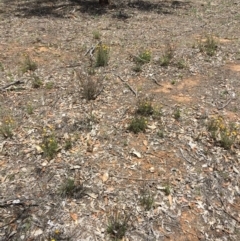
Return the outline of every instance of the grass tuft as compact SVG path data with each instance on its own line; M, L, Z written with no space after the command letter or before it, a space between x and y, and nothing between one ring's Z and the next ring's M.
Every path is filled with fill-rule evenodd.
M109 57L109 47L105 45L100 44L97 48L96 60L96 64L94 65L97 67L103 67L108 65Z
M29 71L35 71L37 68L37 64L31 59L29 55L25 55L25 58L22 64L21 69L22 73L25 73Z
M111 239L115 241L120 240L124 237L128 228L128 223L130 216L125 214L119 214L121 213L117 210L110 216L107 228L107 233L110 235Z
M147 127L147 120L145 118L141 117L134 117L134 119L132 119L128 127L128 130L136 134L140 132L145 132L145 131Z

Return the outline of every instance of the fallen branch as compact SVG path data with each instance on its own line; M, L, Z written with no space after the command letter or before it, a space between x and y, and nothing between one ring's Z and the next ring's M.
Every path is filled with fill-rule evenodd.
M182 156L188 163L193 164L193 163L186 158L183 153L183 151L180 147L179 149L180 151Z
M163 86L162 85L158 83L158 81L154 78L151 79L159 86Z
M218 110L222 110L223 109L231 102L233 98L230 98L225 104L220 107L217 107Z
M91 57L92 57L92 56L94 52L98 45L99 46L102 42L103 41L99 41L95 46L93 46L89 49L87 51L84 56L88 55L88 53L89 53Z
M154 179L147 179L137 178L127 177L119 176L112 174L110 174L110 177L116 177L114 178L124 179L138 181L144 181L148 182L146 181L155 182L160 182L160 180Z
M219 198L223 207L223 210L221 211L223 211L233 219L237 222L240 223L240 220L238 219L226 210L228 209L226 208L224 203L221 197L219 195Z
M126 84L129 88L135 95L137 98L137 92L125 81L118 75L116 75L122 82Z
M0 88L0 90L4 91L5 89L11 86L15 85L24 84L24 82L19 80L12 82Z

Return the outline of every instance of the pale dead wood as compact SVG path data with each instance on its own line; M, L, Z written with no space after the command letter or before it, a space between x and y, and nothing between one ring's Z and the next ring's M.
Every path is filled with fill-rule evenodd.
M134 93L136 97L138 96L137 92L125 81L120 77L122 76L116 75L120 80L128 86L130 90Z
M24 84L24 81L17 80L17 81L12 82L0 88L0 90L5 91L5 89L6 89L11 86L15 85Z

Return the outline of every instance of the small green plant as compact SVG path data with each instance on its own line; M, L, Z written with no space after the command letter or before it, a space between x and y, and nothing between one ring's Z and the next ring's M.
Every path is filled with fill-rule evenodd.
M118 210L115 210L111 215L109 218L107 229L107 233L110 235L111 239L115 241L122 240L122 239L125 235L128 228L128 223L130 216L125 214L126 213L121 214Z
M2 119L2 121L0 127L0 133L6 138L12 138L13 136L14 121L12 117L10 116L4 116Z
M168 44L165 50L165 51L159 61L160 65L163 66L168 66L171 62L174 56L174 49L172 45L170 44Z
M65 198L66 197L80 198L84 196L85 194L86 189L82 183L78 185L76 184L74 179L68 178L65 180L64 180L59 190L59 192L60 196Z
M69 241L73 239L68 235L65 232L64 234L64 230L58 229L54 229L56 230L50 230L52 231L48 233L48 238L43 240L48 241L64 241L62 240Z
M97 67L103 67L108 65L109 57L109 47L105 45L100 44L97 48L96 64L94 65Z
M174 117L174 119L179 120L181 116L181 113L180 108L177 107L174 111L173 115Z
M65 146L64 149L66 150L70 150L72 147L72 143L71 139L67 139L65 142Z
M153 114L154 113L154 109L152 105L152 100L149 98L143 98L142 100L142 98L138 100L136 114L138 114L144 116L149 116Z
M153 119L157 119L160 120L163 114L162 111L162 106L156 106L155 108L154 106L153 114L152 115Z
M34 109L32 104L30 103L28 103L26 107L26 111L29 115L33 114L33 109Z
M29 55L25 55L25 58L22 64L21 71L22 69L22 73L25 73L29 71L35 71L37 68L37 64L31 59Z
M73 197L75 186L75 184L74 179L71 179L69 178L65 180L60 188L60 194L62 197L66 197L68 196Z
M32 87L34 88L38 88L42 86L43 84L42 80L37 76L35 75L33 75L32 83Z
M140 66L146 63L149 63L151 59L151 55L150 51L147 50L140 52L141 53L137 56L135 56L134 60L138 67L139 64Z
M45 88L49 90L52 89L54 86L54 82L50 81L52 82L47 82L45 87L47 87Z
M211 118L207 125L207 128L210 133L213 140L220 144L224 149L230 149L234 143L235 143L238 141L239 133L239 129L237 125L233 123L228 124L224 121L223 117L219 116L216 118Z
M152 194L148 191L146 191L145 189L141 191L140 196L140 203L144 208L144 209L148 211L153 207L154 203L154 198Z
M201 38L198 43L198 47L200 51L205 53L209 56L211 56L215 55L215 53L218 47L218 44L214 37L211 35L206 35L206 39L202 40Z
M178 59L177 66L179 69L185 69L187 66L187 64L185 60L184 59L180 59L179 61Z
M41 145L41 149L42 147L44 157L46 157L51 160L57 154L58 150L58 143L56 138L52 130L48 130L44 129L43 132L43 140Z
M100 35L99 31L96 31L96 30L92 32L93 36L94 39L99 40L100 40L101 35Z
M157 136L160 138L164 138L164 132L161 128L159 131L158 129Z
M128 130L136 134L140 132L145 132L145 131L147 127L147 120L145 118L141 117L135 117L130 123L128 127Z
M171 83L173 85L177 84L176 83L176 80L172 80Z
M166 185L163 191L164 191L165 195L168 196L171 194L171 190L169 185Z

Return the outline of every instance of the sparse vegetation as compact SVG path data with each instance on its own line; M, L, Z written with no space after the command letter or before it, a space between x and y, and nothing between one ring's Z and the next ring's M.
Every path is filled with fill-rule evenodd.
M152 100L149 98L141 98L138 100L136 114L138 114L144 116L149 116L153 114L154 113L154 109L152 105Z
M149 63L151 59L151 54L149 50L146 50L141 52L140 51L139 55L134 57L134 60L136 64L136 66L140 66L144 64Z
M181 116L181 111L179 107L177 107L174 111L173 113L174 119L179 120Z
M15 123L14 125L14 121L13 119L10 115L6 115L4 114L1 119L3 120L1 120L0 129L0 133L6 138L12 138L13 136L13 130Z
M49 158L47 159L52 159L57 154L58 148L58 143L54 133L52 130L48 130L44 128L43 133L43 140L41 146L41 147L43 151L43 156Z
M206 239L210 241L237 240L240 233L238 229L239 208L240 106L239 72L240 68L240 34L236 0L200 1L115 0L108 6L98 6L98 1L62 1L11 1L2 0L0 4L1 34L0 53L0 210L0 239L12 241L72 241L85 240L126 241L189 240ZM208 40L203 31L215 31ZM80 77L76 79L76 73L81 73ZM190 48L194 41L196 48Z
M99 40L100 40L101 35L100 35L99 31L95 31L97 30L93 31L93 35L94 39Z
M116 241L120 241L125 235L128 228L128 223L130 216L125 214L126 213L121 213L117 210L114 210L110 217L109 217L107 229L107 232L110 236L112 240Z
M142 191L141 189L140 196L140 203L144 208L144 209L148 211L153 207L154 203L154 198L153 194L149 191L145 189L143 189Z
M32 87L34 88L38 88L42 86L43 84L42 80L40 79L41 78L35 75L33 75L32 83Z
M168 66L171 62L174 56L174 49L173 45L169 44L167 44L166 48L161 58L160 58L159 62L161 66Z
M147 120L145 118L141 117L134 117L131 121L128 127L128 130L136 134L140 132L145 132L145 131L147 127Z
M37 68L37 64L31 59L29 55L27 55L26 53L25 58L22 64L21 69L22 73L25 73L29 71L33 71L32 72L36 70Z
M34 111L33 105L30 103L28 103L26 107L26 110L29 115L33 114L33 109Z
M85 194L86 189L82 183L78 185L76 185L75 180L70 178L65 179L59 189L59 193L61 197L66 198L66 197L73 198L82 198Z
M54 82L50 81L51 82L47 82L46 85L46 89L50 90L51 89L54 87Z
M214 56L216 51L218 47L218 44L216 40L213 36L214 35L207 35L206 34L205 39L200 39L198 42L198 47L200 51L205 53L209 56Z
M232 145L236 142L239 134L239 129L237 125L233 123L228 124L225 122L223 117L219 116L217 118L213 118L209 120L207 127L207 128L210 133L213 140L220 144L223 148L228 149L230 149Z
M95 66L98 67L103 67L108 65L109 57L109 47L105 45L101 44L97 47L96 59L96 63Z

